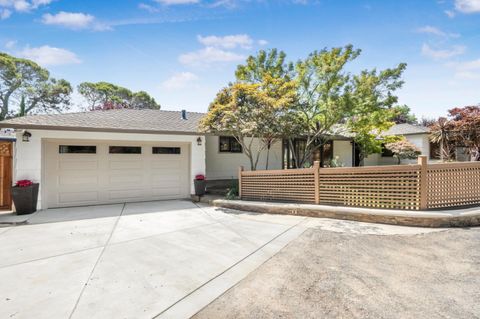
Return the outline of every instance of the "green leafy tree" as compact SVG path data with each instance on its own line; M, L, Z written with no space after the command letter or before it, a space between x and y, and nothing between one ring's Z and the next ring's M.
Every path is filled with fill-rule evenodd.
M384 136L382 140L377 137L387 130L394 124L393 120L396 114L396 110L392 106L396 103L398 99L393 93L403 85L401 76L406 67L406 64L401 64L393 69L387 69L379 72L376 70L366 71L362 71L359 75L355 75L352 80L352 89L350 97L353 107L350 112L350 116L346 121L346 125L350 132L354 134L354 141L360 148L360 163L366 157L371 154L380 152L382 143L391 142L395 139L393 136Z
M280 78L289 81L293 76L294 67L293 63L286 61L286 56L285 52L274 49L267 50L269 51L261 50L256 54L258 55L248 57L245 64L238 65L235 74L237 81L249 83L262 83L267 75L271 78Z
M61 112L68 109L70 104L70 97L72 90L70 83L62 79L58 80L51 77L48 71L31 60L19 58L4 53L0 53L0 120L11 117L37 113Z
M261 84L257 83L234 83L221 90L209 107L208 113L202 120L200 125L202 130L215 133L228 134L234 137L241 145L245 154L248 158L250 162L250 170L256 170L260 158L260 154L266 149L267 144L263 143L254 143L254 138L261 138L271 133L283 120L296 97L295 86L295 82L265 76L264 80Z
M89 82L84 82L78 85L78 91L85 99L87 101L89 110L95 110L117 108L148 109L160 109L160 105L156 102L154 98L144 91L134 92L126 88L107 82L99 82L95 83Z
M328 141L329 137L347 129L355 133L355 140L361 147L363 157L380 150L382 141L376 137L393 124L392 119L396 113L392 108L397 101L394 91L402 86L401 75L407 65L401 64L393 69L364 71L354 77L346 71L347 64L359 57L360 51L349 45L344 47L315 51L305 59L297 62L294 67L286 61L285 53L276 50L260 51L258 55L249 57L246 64L238 66L236 73L237 82L231 85L220 93L210 107L207 117L211 127L218 125L214 130L231 132L241 144L244 138L240 133L262 138L262 148L268 148L273 139L283 138L287 140L296 166L303 167L310 165L312 156ZM262 99L258 98L256 90L268 92L267 96L273 96L273 91L281 102L282 107L272 107ZM279 85L294 82L288 90L278 90ZM301 149L294 143L297 138L305 139ZM249 110L244 113L230 111L236 109ZM255 159L252 159L252 167L256 168ZM247 150L246 154L251 158L251 152ZM230 112L228 117L221 114Z
M421 153L421 151L413 144L405 139L402 139L398 141L385 144L385 147L393 153L393 156L397 158L398 164L401 164L401 160L404 159L416 159Z
M322 145L326 143L328 135L334 134L335 125L344 121L349 115L354 107L351 96L352 90L351 76L344 69L345 65L360 55L360 50L356 50L350 45L343 48L334 48L330 50L325 49L311 53L305 60L299 61L296 65L296 79L298 86L299 103L295 106L295 117L296 128L292 131L293 135L288 139L297 167L303 167L308 164L314 152L320 149ZM306 140L303 149L294 151L294 137L303 136Z
M277 79L277 84L283 82L291 81L294 75L294 64L286 61L286 56L285 52L274 49L270 50L260 50L256 55L248 57L245 64L238 65L235 74L237 81L242 83L259 84L265 85L266 81L272 83L271 79ZM292 121L288 116L290 108L284 108L285 113L280 116L270 108L259 110L263 117L276 117L265 121L270 124L264 127L260 141L266 152L265 170L269 168L269 159L271 147L280 140Z
M392 108L393 112L394 112L394 116L392 119L393 122L397 124L409 123L410 124L417 124L418 122L417 118L416 117L412 112L411 114L411 108L406 105L397 105Z

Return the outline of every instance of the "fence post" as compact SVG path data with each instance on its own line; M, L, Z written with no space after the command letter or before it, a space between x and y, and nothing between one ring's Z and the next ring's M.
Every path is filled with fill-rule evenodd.
M242 173L244 169L243 165L238 168L238 185L239 199L242 199Z
M313 167L314 171L315 195L315 204L319 204L320 202L320 193L319 180L319 176L320 162L318 161L314 161L314 163Z
M427 161L427 156L423 155L419 156L418 157L418 165L421 165L420 182L420 209L423 210L427 209L428 205L428 197L428 187L427 182L428 184L427 176L428 172Z

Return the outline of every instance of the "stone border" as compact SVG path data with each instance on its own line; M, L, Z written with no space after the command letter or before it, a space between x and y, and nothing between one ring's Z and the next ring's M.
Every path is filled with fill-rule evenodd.
M476 207L453 210L416 211L377 209L335 206L270 202L262 202L235 200L216 199L212 201L213 206L260 213L279 214L298 215L302 216L328 218L395 225L439 228L442 227L463 227L480 226L480 207Z

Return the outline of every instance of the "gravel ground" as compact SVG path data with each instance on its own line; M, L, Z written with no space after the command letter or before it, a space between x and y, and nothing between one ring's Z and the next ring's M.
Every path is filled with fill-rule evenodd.
M311 228L239 283L197 314L194 318L430 318L480 318L480 228L468 229L451 229L446 231L412 235L397 235L385 236L334 232Z

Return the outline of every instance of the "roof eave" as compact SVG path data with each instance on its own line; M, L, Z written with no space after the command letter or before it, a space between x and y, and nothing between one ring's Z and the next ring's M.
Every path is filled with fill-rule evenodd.
M98 132L121 133L153 134L174 135L206 135L200 132L176 131L149 130L128 129L110 128L103 128L81 127L59 126L42 125L22 124L16 124L0 123L0 128L26 129L37 130L44 130L65 131Z

